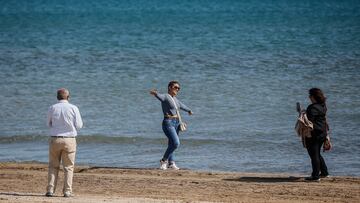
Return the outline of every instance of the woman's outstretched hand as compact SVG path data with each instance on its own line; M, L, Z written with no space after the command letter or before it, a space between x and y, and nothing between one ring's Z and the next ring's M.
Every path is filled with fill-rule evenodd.
M157 90L156 89L152 89L151 91L150 89L150 94L155 96L156 94L157 96Z
M193 112L191 111L188 112L189 115L193 115Z

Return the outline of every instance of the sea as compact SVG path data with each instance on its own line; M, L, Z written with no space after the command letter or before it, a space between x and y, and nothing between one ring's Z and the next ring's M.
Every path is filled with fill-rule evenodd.
M328 117L333 148L330 152L323 153L331 175L360 176L360 3L356 0L319 0L315 1L297 0L130 0L65 0L0 0L0 162L48 162L48 142L49 130L46 124L48 107L57 102L56 90L62 87L70 89L70 102L79 107L85 126L79 131L76 163L80 165L133 168L157 168L167 145L167 139L162 131L161 125L163 117L160 102L148 93L153 88L166 94L168 81L178 80L182 86L177 98L193 110L194 116L182 111L183 120L188 124L188 130L180 134L181 145L175 153L176 164L181 168L204 171L215 171L311 174L311 165L309 157L294 129L297 118L296 102L300 102L304 109L309 105L308 90L313 87L321 88L327 97Z

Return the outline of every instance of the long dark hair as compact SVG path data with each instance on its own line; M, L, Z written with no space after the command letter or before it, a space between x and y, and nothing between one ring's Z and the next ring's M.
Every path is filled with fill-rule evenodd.
M326 103L326 96L325 98L324 94L321 89L317 88L311 88L309 91L309 96L311 96L315 99L316 103L323 104L325 105Z

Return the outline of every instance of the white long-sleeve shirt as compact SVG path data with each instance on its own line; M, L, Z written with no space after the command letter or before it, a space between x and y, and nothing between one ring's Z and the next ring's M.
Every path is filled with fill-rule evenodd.
M48 113L48 119L47 123L50 128L50 136L64 136L73 137L77 136L77 130L78 130L83 127L83 123L79 110L75 105L71 104L66 100L61 100L56 104L50 106Z

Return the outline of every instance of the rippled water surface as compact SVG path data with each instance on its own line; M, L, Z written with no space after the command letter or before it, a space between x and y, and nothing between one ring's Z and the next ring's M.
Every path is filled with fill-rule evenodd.
M0 1L0 109L0 161L34 161L47 162L47 142L46 113L49 106L56 102L56 88L67 87L71 93L71 101L80 108L86 126L80 131L77 162L85 164L128 167L156 167L166 147L166 140L161 129L162 113L159 101L149 95L148 91L153 87L165 93L168 81L175 79L180 81L182 88L178 98L194 110L194 116L182 115L189 125L189 130L181 135L181 145L176 154L176 159L180 167L204 170L311 173L310 161L293 129L296 118L295 104L298 100L305 108L309 103L306 90L315 86L322 88L328 97L328 116L335 150L324 154L331 173L337 175L360 175L360 134L358 129L360 122L360 4L356 1L320 1L314 2L292 1L160 1L51 1Z

